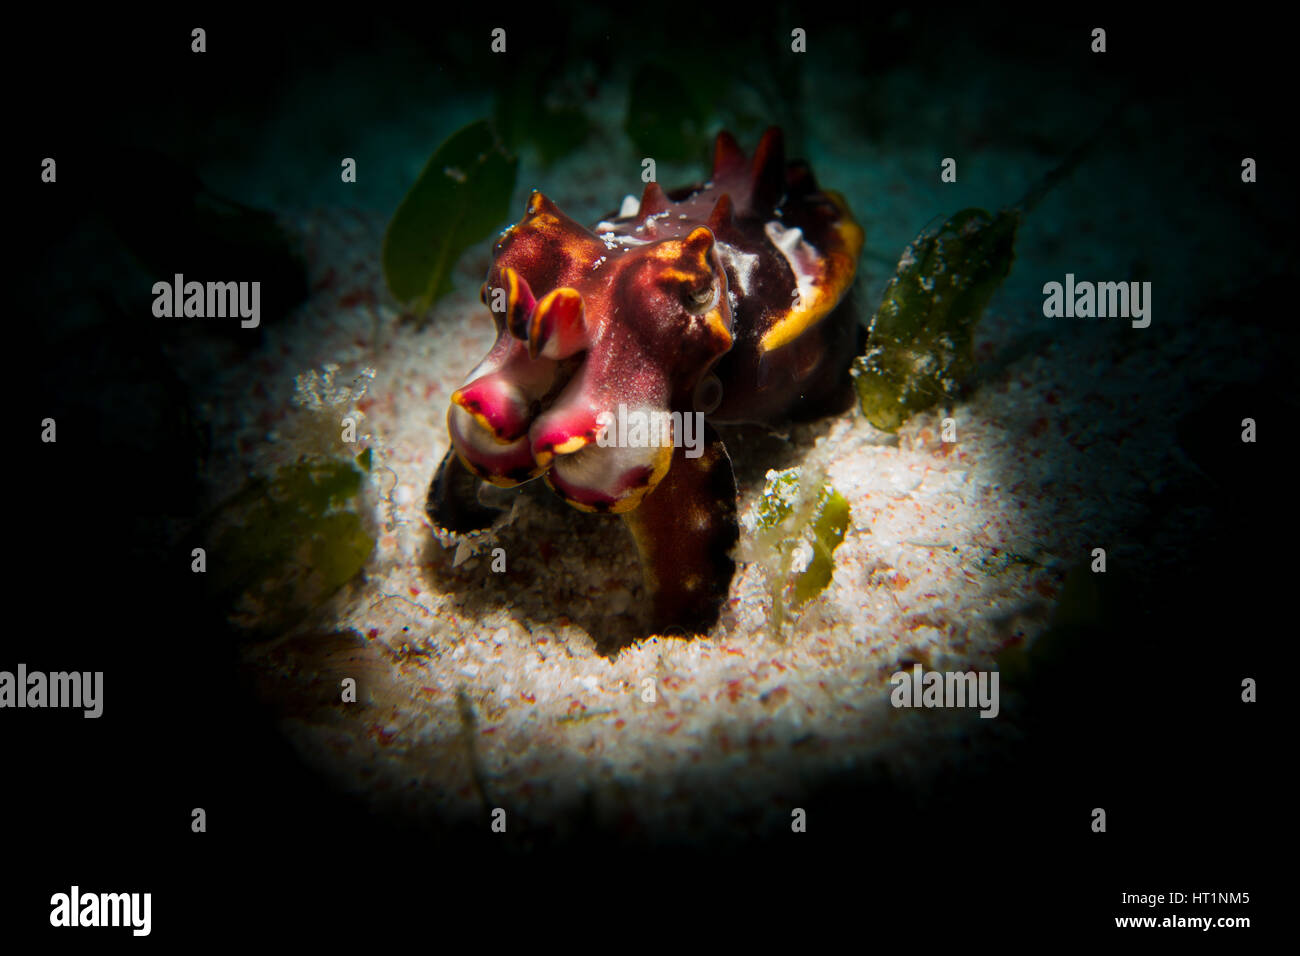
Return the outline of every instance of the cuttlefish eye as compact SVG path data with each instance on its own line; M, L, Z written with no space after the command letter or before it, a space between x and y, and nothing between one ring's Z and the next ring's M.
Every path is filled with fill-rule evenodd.
M715 281L711 280L698 290L687 290L685 296L685 302L687 310L697 314L708 310L714 301L716 285Z

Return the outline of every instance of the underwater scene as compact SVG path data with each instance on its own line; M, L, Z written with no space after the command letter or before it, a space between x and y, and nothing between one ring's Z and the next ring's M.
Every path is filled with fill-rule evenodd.
M1284 789L1270 714L1294 568L1285 430L1295 424L1295 180L1282 139L1292 86L1277 24L1168 21L1128 11L1012 14L972 8L618 7L571 4L285 18L182 12L135 22L32 15L29 56L48 65L17 89L14 359L25 468L0 685L6 817L26 873L2 906L16 937L243 939L251 932L437 941L440 917L539 914L661 938L693 899L721 909L706 922L767 933L764 910L876 937L949 931L1016 943L1055 934L1244 940L1264 926Z

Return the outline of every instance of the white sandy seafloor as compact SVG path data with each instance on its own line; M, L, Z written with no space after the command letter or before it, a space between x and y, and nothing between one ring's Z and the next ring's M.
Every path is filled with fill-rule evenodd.
M486 818L485 808L503 807L520 826L571 826L580 817L628 832L710 833L736 812L763 824L786 825L800 789L834 774L868 768L911 781L1017 735L1014 692L1003 683L1000 717L981 721L973 711L894 710L888 676L915 661L938 670L989 669L1000 649L1030 642L1044 629L1066 570L1087 561L1094 546L1138 575L1149 548L1177 546L1178 528L1167 541L1135 541L1115 534L1143 515L1143 499L1186 464L1171 436L1188 387L1233 376L1230 345L1179 329L1186 304L1163 278L1181 269L1180 252L1144 238L1142 224L1205 214L1204 208L1152 209L1131 166L1143 156L1102 149L1025 222L1014 271L977 331L982 376L968 401L911 419L896 437L877 431L855 412L772 435L725 430L742 485L741 511L754 507L765 471L824 456L831 482L850 503L852 521L826 591L795 614L782 637L770 630L771 594L759 566L739 566L721 620L706 637L637 639L644 597L634 548L619 519L582 515L548 494L520 496L514 520L486 545L505 548L508 572L496 575L484 550L455 565L457 550L436 540L423 509L427 486L448 445L445 417L449 395L492 343L493 325L476 294L489 263L489 239L461 258L455 293L438 304L426 328L402 321L384 289L378 255L387 216L332 208L311 211L288 223L304 235L314 292L290 321L267 329L262 352L230 372L208 409L229 457L214 485L228 491L248 473L293 457L294 376L335 363L341 381L373 368L358 429L377 457L365 495L379 538L363 574L296 633L245 650L298 749L340 785L385 808L444 823ZM855 144L812 128L811 155L821 184L844 192L868 233L863 300L873 305L903 244L937 214L1016 200L1046 168L1041 156L984 150L973 157L973 184L943 191L930 145ZM1138 256L1157 282L1153 325L1140 331L1119 320L1044 320L1040 287L1072 270L1081 278L1124 279ZM590 222L638 188L636 157L586 149L547 172L544 188L567 211ZM521 211L534 179L525 156L512 209ZM339 681L357 677L361 702L338 704ZM939 421L955 418L958 442L940 441ZM641 700L646 677L655 680L657 701Z

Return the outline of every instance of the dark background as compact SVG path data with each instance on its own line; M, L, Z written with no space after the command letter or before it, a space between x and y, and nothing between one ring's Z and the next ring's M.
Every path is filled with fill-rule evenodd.
M132 164L140 149L162 149L181 167L204 147L206 122L241 114L258 130L266 91L299 69L366 61L396 42L440 65L449 93L487 81L493 65L462 41L501 24L548 38L562 53L612 64L625 39L670 51L672 63L767 26L758 13L700 7L585 22L582 8L541 6L521 15L448 13L371 23L360 14L275 22L262 10L249 19L35 16L10 36L10 244L15 288L8 325L11 409L9 611L0 669L105 671L105 716L93 721L69 711L6 710L0 716L4 835L3 939L48 927L49 897L76 882L85 889L153 892L153 939L242 938L253 923L271 923L291 937L403 933L435 946L437 920L491 916L473 935L490 947L507 922L538 940L581 941L588 917L612 919L621 939L676 940L696 918L724 930L783 922L815 944L832 924L864 940L921 939L937 928L1013 940L1044 924L1059 934L1114 933L1112 916L1153 912L1118 905L1121 890L1249 890L1249 907L1179 906L1176 913L1251 916L1258 928L1277 895L1293 747L1276 748L1292 655L1295 543L1287 432L1295 427L1293 283L1272 276L1294 270L1295 233L1276 235L1277 262L1260 264L1261 283L1233 319L1271 329L1256 384L1189 398L1184 448L1218 484L1175 486L1149 519L1153 526L1203 504L1214 515L1195 549L1153 571L1155 586L1111 586L1106 611L1036 702L1027 740L1010 758L975 759L925 793L883 789L848 776L807 795L810 832L776 839L722 833L712 845L618 843L604 832L559 844L452 831L437 840L374 817L305 770L254 699L218 610L207 603L167 529L196 500L202 429L174 409L181 391L144 319L117 310L94 261L68 259L91 208L138 209L140 229L166 231L168 211ZM1105 69L1207 132L1197 163L1260 158L1260 189L1294 211L1286 144L1294 111L1287 33L1265 21L1143 21L1129 11L1093 18L1111 30ZM937 55L1041 64L1044 88L1088 82L1096 66L1079 37L1094 25L1036 15L918 14L899 29L895 9L840 21L800 8L791 23L861 36L862 60L844 71L888 70L898 58ZM1258 138L1246 144L1212 135L1216 112L1252 119ZM1207 435L1238 432L1242 406L1258 409L1260 444L1218 443ZM189 54L190 19L209 30L209 54ZM59 157L57 190L38 182L40 157ZM1260 703L1239 703L1242 676L1260 681ZM37 443L38 422L57 418L58 445ZM359 72L357 80L400 89L407 79ZM1108 833L1089 832L1091 807L1107 808ZM209 833L190 833L190 810L207 809ZM96 945L126 931L78 932Z

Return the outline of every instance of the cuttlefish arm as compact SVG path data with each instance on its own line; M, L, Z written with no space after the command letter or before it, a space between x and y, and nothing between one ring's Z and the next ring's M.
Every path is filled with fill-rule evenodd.
M735 566L730 554L738 538L735 479L729 455L715 431L706 424L701 455L688 458L685 447L675 448L668 473L634 510L621 515L637 545L646 588L652 600L652 630L657 633L701 633L714 626L726 597ZM434 525L456 533L467 533L489 527L501 512L480 502L477 492L482 483L451 450L441 464L430 487L426 509Z
M734 563L730 553L738 540L737 487L729 455L715 431L706 425L702 453L696 458L687 457L685 447L675 447L670 470L636 508L621 515L637 544L646 587L653 601L653 629L659 633L682 631L693 633L705 632L716 622L732 578Z
M425 506L426 512L434 526L458 534L465 534L489 528L502 513L502 509L483 504L478 494L484 482L467 468L452 448L445 455L430 485Z

